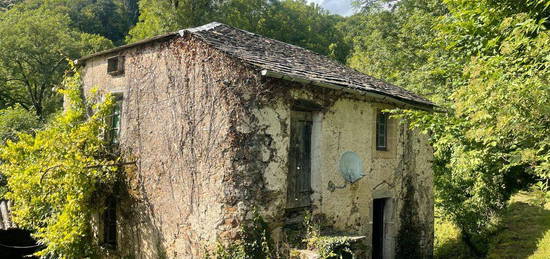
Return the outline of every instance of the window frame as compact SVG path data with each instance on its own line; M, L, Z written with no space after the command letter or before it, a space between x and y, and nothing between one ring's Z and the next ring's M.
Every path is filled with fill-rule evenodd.
M389 118L388 113L383 112L381 111L377 111L376 119L375 132L375 142L376 150L379 151L388 151L388 145L389 123ZM382 134L380 134L383 133L383 137Z
M109 146L113 147L117 147L120 142L121 133L122 129L122 116L123 112L124 94L121 92L110 93L113 95L115 101L112 113L109 116L107 123L108 126L106 132L106 140ZM117 125L114 124L116 120Z
M124 56L116 55L118 56L114 56L107 58L107 73L113 76L120 75L124 74L124 61L125 57Z

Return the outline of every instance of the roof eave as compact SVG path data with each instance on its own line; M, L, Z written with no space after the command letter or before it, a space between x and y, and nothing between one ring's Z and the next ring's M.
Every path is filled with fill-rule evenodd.
M416 109L428 111L433 111L436 106L432 104L423 103L411 100L408 100L390 95L386 95L370 91L368 89L352 88L344 86L313 80L308 79L304 77L294 76L265 69L261 71L261 75L263 76L275 78L306 84L311 84L326 88L337 90L349 93L356 95L360 95L372 97L377 99L388 100L395 103L407 106L411 106Z

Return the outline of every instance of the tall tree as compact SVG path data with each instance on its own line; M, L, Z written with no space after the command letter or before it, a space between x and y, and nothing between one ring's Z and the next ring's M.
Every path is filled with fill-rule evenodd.
M343 39L344 35L341 30L338 29L337 24L345 19L338 15L332 15L326 10L315 4L309 4L304 0L286 0L282 1L273 1L265 16L265 20L261 25L259 32L269 37L300 46L331 57L345 63L349 51L349 47Z
M443 58L447 53L440 51L433 40L437 32L435 28L439 18L447 12L446 7L441 0L364 0L359 3L362 7L362 12L351 17L341 25L343 31L347 31L347 39L353 43L353 50L348 61L349 65L370 75L390 81L426 96L439 103L446 102L451 88L448 74L456 71L447 67L447 60ZM442 59L446 62L438 62Z
M413 127L419 128L430 134L435 153L434 166L436 193L439 206L445 209L446 214L461 228L464 239L476 252L483 255L485 242L481 241L495 218L515 191L537 181L548 183L550 179L550 90L548 77L550 45L549 24L550 2L541 0L484 0L480 1L454 0L437 1L423 0L382 1L362 1L365 11L345 26L367 25L359 30L348 30L355 45L350 64L363 71L374 74L428 95L442 106L446 112L429 114L422 112L408 111L404 113Z
M330 56L343 62L347 56L349 48L342 39L344 34L335 26L345 18L335 15L331 15L325 10L314 4L309 4L304 0L235 0L221 1L217 0L185 1L142 0L140 4L140 22L129 32L128 41L132 42L156 35L184 28L202 25L212 21L218 21L236 27L310 49L321 54Z
M118 45L124 43L124 39L130 28L134 26L137 21L138 13L137 0L27 0L18 5L20 9L30 9L43 8L69 16L69 26L81 32L92 34L97 34L107 38Z
M139 3L140 14L139 21L134 28L130 30L127 40L129 42L134 42L146 38L183 28L198 26L207 23L213 19L221 0L170 0L166 1L160 0L141 0Z
M55 111L61 107L61 97L54 92L53 88L57 87L61 81L62 76L67 64L67 59L72 59L113 45L109 41L99 36L79 32L69 27L70 20L68 16L42 7L36 9L15 7L4 13L0 14L0 34L3 38L0 42L0 107L6 107L18 104L27 109L32 110L42 118Z

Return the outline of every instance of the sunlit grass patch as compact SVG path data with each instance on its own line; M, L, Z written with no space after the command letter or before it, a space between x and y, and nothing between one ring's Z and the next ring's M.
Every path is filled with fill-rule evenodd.
M434 253L434 258L455 258L459 259L474 258L469 249L464 243L461 239L460 231L453 223L441 216L436 216L435 221L435 230Z
M513 196L508 207L501 216L495 233L488 238L489 248L486 258L522 258L545 259L550 258L550 202L544 202L536 192L520 192ZM453 223L438 215L435 220L435 231L434 254L435 258L475 258L471 251L461 239L460 235L460 231Z
M541 203L534 193L521 192L513 196L509 206L503 215L498 230L491 239L488 258L550 258L550 203Z

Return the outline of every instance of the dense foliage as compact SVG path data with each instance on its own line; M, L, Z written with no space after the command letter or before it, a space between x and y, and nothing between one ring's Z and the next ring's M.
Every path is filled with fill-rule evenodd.
M42 125L39 119L34 113L27 110L18 105L14 107L10 107L5 109L0 110L0 144L4 145L7 140L16 141L19 139L17 137L19 133L30 132L37 129ZM7 182L4 175L0 174L0 198L4 195L7 190Z
M550 177L549 156L550 146L550 90L548 76L550 49L549 24L550 2L521 0L498 1L425 0L409 1L394 2L392 9L378 9L369 1L363 14L352 18L351 22L364 21L372 29L353 37L356 42L354 52L349 60L351 65L367 73L374 74L415 90L429 96L443 108L441 113L430 113L410 111L404 113L414 127L419 128L430 134L435 151L434 169L437 201L448 217L460 227L465 241L481 255L485 250L481 241L490 229L495 217L504 207L511 194L537 181L547 183Z
M218 243L216 249L211 253L207 250L205 258L208 259L212 258L217 259L244 259L267 258L280 258L280 256L274 248L274 243L271 237L271 233L267 224L263 218L255 211L252 219L243 224L240 230L239 238L229 244L225 244Z
M67 67L67 58L74 58L112 46L110 42L104 38L93 34L84 33L73 29L69 26L70 18L61 12L40 6L36 7L31 4L17 5L6 12L0 12L0 34L2 38L0 42L0 109L18 104L26 109L34 111L37 115L43 119L61 107L61 97L52 89L60 85L64 72Z
M126 35L131 27L136 23L139 14L138 9L138 0L25 0L0 0L0 11L7 10L15 7L19 8L32 9L40 7L58 12L68 16L68 22L70 27L81 32L100 35L118 44L122 44Z
M327 55L344 62L349 51L349 47L343 39L343 34L335 25L344 20L342 17L330 14L325 10L314 4L309 4L304 0L231 0L225 1L215 0L181 1L144 0L139 3L141 15L139 21L129 34L128 41L132 42L156 35L185 28L199 26L214 21L222 22L232 26L307 48L322 54Z
M5 109L0 110L0 143L4 144L7 140L16 141L19 139L17 137L19 133L25 132L29 132L33 130L38 129L41 125L38 117L33 113L23 108L19 105L15 105L14 107L9 107Z
M32 133L21 133L17 142L9 140L0 150L0 158L2 162L0 169L7 180L8 191L3 197L13 201L12 213L14 222L20 227L31 230L39 243L46 244L46 248L37 254L63 258L81 258L91 255L94 251L91 240L91 216L95 207L93 197L100 190L108 190L116 180L117 174L116 158L108 155L108 148L100 135L105 126L105 119L114 105L112 98L92 106L93 114L88 114L89 108L81 97L81 87L79 74L75 72L74 76L65 79L63 93L69 103L68 108L61 114L56 115L44 128Z
M405 0L401 1L389 0L369 0L364 2L362 13L349 17L346 22L340 25L347 33L347 40L353 42L353 50L348 60L348 65L370 75L386 80L414 91L429 98L439 104L445 101L449 91L447 83L451 81L447 74L455 71L449 68L446 62L437 62L445 53L432 46L438 43L433 40L437 31L433 29L439 23L439 17L447 12L445 5L439 0ZM384 4L393 4L391 9L387 8Z

